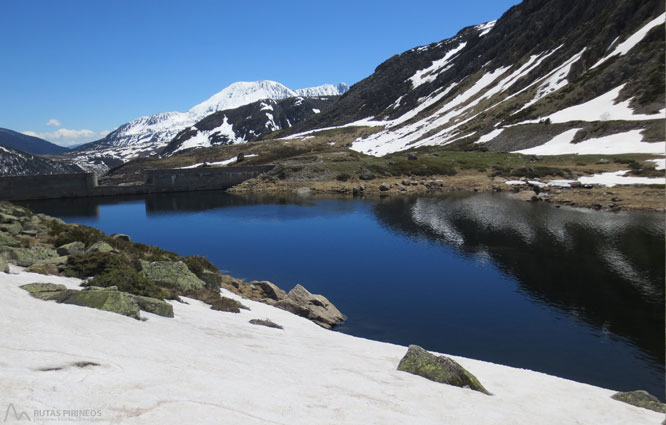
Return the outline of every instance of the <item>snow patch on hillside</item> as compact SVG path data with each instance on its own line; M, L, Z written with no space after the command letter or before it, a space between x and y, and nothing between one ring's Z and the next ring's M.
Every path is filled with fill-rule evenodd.
M467 43L463 42L449 51L440 59L433 61L429 67L417 71L410 79L413 88L416 88L421 85L432 82L436 79L439 74L449 69L451 60L457 53L464 49Z
M663 154L666 152L666 142L657 142L651 143L643 142L643 137L640 130L633 130L598 138L593 138L577 143L571 143L575 135L580 129L576 128L566 131L556 136L548 142L542 145L527 149L516 151L516 153L535 155L587 154L607 154L640 153Z
M548 116L531 120L524 121L518 124L536 123L545 119L549 119L553 123L563 123L573 121L610 121L615 120L636 121L664 119L666 110L662 110L658 113L649 115L645 114L637 114L630 108L631 99L619 102L616 100L626 84L623 84L602 95L590 100L590 101L563 109Z
M625 55L641 41L643 40L650 30L659 25L663 25L666 21L666 12L651 21L616 47L610 54L601 59L590 68L593 69L599 66L612 57ZM616 42L614 41L611 46Z

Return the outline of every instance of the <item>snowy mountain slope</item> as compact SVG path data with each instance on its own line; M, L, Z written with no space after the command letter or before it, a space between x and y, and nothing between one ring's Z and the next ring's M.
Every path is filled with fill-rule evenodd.
M287 133L306 133L316 129L346 126L373 126L377 132L354 142L353 149L376 156L424 145L450 145L451 149L515 151L537 147L574 128L578 129L571 141L575 143L594 139L605 145L607 137L630 132L640 132L643 145L638 151L664 151L664 3L656 0L621 1L526 0L508 11L497 21L463 29L453 38L413 49L391 58L377 67L375 73L350 88L349 92L329 111L291 129ZM637 144L631 143L615 151L635 152Z
M3 128L0 128L0 146L6 147L37 155L52 154L58 154L68 151L69 149L49 142L40 138L26 135L15 131Z
M120 159L124 161L140 156L147 156L155 153L166 146L179 132L197 123L207 116L218 111L233 109L262 100L269 99L277 100L308 95L319 96L323 93L333 95L341 95L348 87L342 83L336 86L328 85L294 91L279 83L272 81L258 81L256 82L239 82L232 84L203 102L193 107L188 112L167 112L139 118L121 126L101 140L83 145L72 151L72 155L80 161L84 161L92 155L99 155Z
M204 119L180 132L164 149L161 154L167 156L189 149L223 144L242 143L252 140L265 133L289 127L305 120L328 109L338 100L339 96L315 97L303 97L299 96L277 100L269 99L256 102L233 109L219 111L209 115Z
M44 174L58 174L83 172L84 170L74 164L64 161L58 161L49 159L23 152L10 148L0 146L0 176L14 176Z

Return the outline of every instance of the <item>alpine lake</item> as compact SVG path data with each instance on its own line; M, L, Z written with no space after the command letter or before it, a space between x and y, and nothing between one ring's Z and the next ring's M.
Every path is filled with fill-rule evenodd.
M513 200L502 194L460 193L434 197L391 197L372 199L300 198L296 196L241 196L212 191L153 195L138 197L65 199L22 202L33 210L110 232L130 234L132 240L161 247L185 256L196 254L208 257L222 271L245 280L268 280L288 291L297 283L330 299L348 318L336 331L401 345L416 344L433 351L529 369L606 388L625 391L643 389L664 400L664 338L665 222L663 214L642 212L608 212L577 209Z

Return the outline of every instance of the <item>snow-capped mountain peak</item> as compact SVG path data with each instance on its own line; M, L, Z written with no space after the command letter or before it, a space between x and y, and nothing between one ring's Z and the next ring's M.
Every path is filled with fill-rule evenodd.
M221 110L232 109L264 99L272 99L277 100L300 95L279 82L267 80L252 82L237 82L230 85L207 100L191 108L188 113L197 117L202 118L207 115Z
M319 97L340 95L347 91L349 87L343 83L293 90L278 82L266 80L251 82L237 82L230 85L203 102L193 107L188 112L166 112L138 118L117 128L104 139L81 146L73 151L79 161L86 162L92 152L96 155L102 154L116 159L126 160L155 153L166 146L179 132L192 126L215 112L234 109L263 100L279 100L295 97Z

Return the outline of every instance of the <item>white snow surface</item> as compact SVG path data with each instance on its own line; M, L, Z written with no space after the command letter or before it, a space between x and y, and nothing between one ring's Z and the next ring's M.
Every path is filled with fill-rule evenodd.
M659 25L663 25L666 21L666 13L663 13L651 21L616 47L611 53L601 59L590 68L593 69L615 56L621 56L626 54L641 41L647 35L650 30ZM612 46L616 41L610 44Z
M579 61L586 48L583 48L580 52L576 54L550 73L542 80L542 84L537 89L535 97L520 108L516 113L522 111L548 95L564 87L568 84L568 79L566 78L570 72L572 65ZM558 50L561 46L553 51Z
M498 20L494 20L486 23L482 24L476 26L475 29L479 31L479 37L482 37L490 32L494 27L497 21Z
M439 74L450 68L449 64L455 55L462 50L466 46L467 42L463 42L449 51L441 58L432 62L432 64L428 67L417 71L413 76L409 78L414 88L426 83L429 83L435 80Z
M499 128L501 129L496 129L480 137L475 143L477 144L481 144L486 143L492 140L501 134L504 130L503 128Z
M4 303L0 317L0 392L5 400L33 418L35 410L98 410L101 416L94 423L151 424L405 424L546 425L575 424L658 424L663 415L610 399L613 391L529 371L458 357L453 357L476 376L493 395L436 383L395 369L406 347L372 341L322 329L307 320L264 304L242 300L252 310L235 314L214 311L199 301L186 298L187 304L172 302L175 318L170 319L142 312L147 321L139 321L109 312L34 299L18 285L35 282L59 283L75 289L79 280L21 272L17 274L0 274L0 298ZM248 324L249 319L267 319L284 326L284 331ZM72 364L81 361L96 362L100 366L79 368ZM61 370L39 371L60 366ZM35 418L34 423L49 423Z
M202 167L203 165L214 166L225 166L236 162L238 157L234 157L229 159L215 162L207 162L197 163L189 166L179 167L179 169L192 169ZM255 157L259 154L248 154L243 156L245 158Z
M590 176L585 176L578 179L582 184L595 184L610 187L621 185L646 185L651 184L662 185L666 185L666 178L663 177L659 178L653 178L634 176L625 176L631 170L622 170L614 172L608 172L597 174Z
M608 136L597 138L592 138L575 144L571 143L575 135L580 129L576 128L566 131L556 136L548 142L542 145L527 149L516 151L516 153L536 155L588 154L611 154L634 153L641 153L664 154L666 151L666 142L654 142L650 143L642 141L643 137L640 130L633 130L626 132L613 134Z

